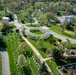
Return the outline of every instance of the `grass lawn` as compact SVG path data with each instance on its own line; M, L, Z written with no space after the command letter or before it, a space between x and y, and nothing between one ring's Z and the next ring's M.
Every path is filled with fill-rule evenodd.
M40 27L41 25L40 24L36 24L32 23L32 26L30 23L26 23L26 26L31 27Z
M21 74L19 69L16 68L18 68L17 65L17 60L19 53L20 55L19 51L18 46L22 40L19 38L18 33L17 35L14 31L13 33L9 34L6 36L4 36L4 40L5 40L7 46L6 50L8 51L10 64L11 75L18 75L19 72Z
M7 46L6 50L8 51L10 64L11 75L23 75L22 72L17 63L18 57L21 53L21 52L18 47L19 47L19 45L23 40L19 37L18 33L14 32L7 35L8 36L3 36ZM31 75L39 75L38 72L37 68L38 70L37 65L34 61L32 56L33 56L34 56L34 55L33 51L32 54L33 55L29 57L26 59L25 66L24 71L25 69L24 73L25 71L25 75L30 75L28 73L26 74L27 71L25 70L26 68L27 70L28 66L31 72ZM29 60L31 62L29 66ZM30 48L28 48L30 52L30 49L32 51ZM28 54L26 55L31 55L27 52ZM27 65L27 69L26 67ZM30 67L30 65L31 65L31 66ZM34 67L34 65L35 65L35 66ZM1 75L1 74L0 73L0 75Z
M54 75L61 75L58 70L57 68L58 66L62 66L68 64L66 61L62 60L56 60L58 61L52 60L47 60L46 62L52 71Z
M65 29L64 33L62 33L62 31L60 30L62 30L60 26L61 25L51 25L49 26L50 30L51 30L61 35L65 35L64 36L76 39L74 32L70 31Z
M61 75L57 69L58 66L62 66L66 64L68 64L68 62L63 60L57 60L59 61L52 60L48 60L46 61L48 65L54 74L55 75ZM37 49L44 58L48 57L47 56L46 52L43 50L44 51L40 50L39 46L37 46L36 42L37 44L37 40L33 40L28 38L28 39ZM54 46L47 41L50 39L46 39L48 40L44 40L44 46L45 44L44 48L50 48L51 51L53 46L54 48ZM71 47L74 47L74 44L70 44ZM58 40L58 39L54 37L53 39Z
M54 75L61 75L57 69L58 66L57 65L55 62L56 61L51 60L47 60L49 61L46 61L48 65L52 71Z
M49 59L48 61L46 61L48 65L54 74L55 75L60 75L59 71L57 70L57 66L58 66L55 61L52 61L52 66ZM28 39L38 50L40 53L44 58L48 56L47 55L46 52L40 50L38 46L36 44L37 41L36 40ZM51 44L46 40L47 41L44 41L45 46L43 47L48 48L52 49L53 45ZM56 40L58 39L56 38L55 38Z
M30 30L30 32L37 34L42 34L41 31L37 30Z
M2 75L2 61L1 52L0 55L0 75Z
M47 56L46 52L47 48L50 48L50 51L52 49L53 45L48 42L50 41L44 40L44 45L42 49L40 49L40 48L37 44L37 40L33 40L29 38L28 39L35 47L40 53L42 56L42 57L46 58Z
M31 57L31 58L26 59L26 64L25 64L25 68L27 68L27 69L24 69L25 72L25 75L39 75L39 66L38 63L34 61L34 57ZM31 72L27 74L28 70ZM27 67L28 67L28 68Z

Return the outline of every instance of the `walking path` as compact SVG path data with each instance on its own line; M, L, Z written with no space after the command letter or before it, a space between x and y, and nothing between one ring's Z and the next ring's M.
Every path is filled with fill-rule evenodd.
M10 69L9 62L8 53L5 51L1 51L2 59L2 75L10 75Z
M54 58L52 57L48 57L50 58L44 58L44 61L50 60Z
M35 47L23 36L22 32L20 32L20 34L22 38L30 47L34 52L41 62L42 64L44 61L44 59ZM49 72L50 72L51 75L53 75L53 74L48 65L46 64L48 63L45 63L47 67Z

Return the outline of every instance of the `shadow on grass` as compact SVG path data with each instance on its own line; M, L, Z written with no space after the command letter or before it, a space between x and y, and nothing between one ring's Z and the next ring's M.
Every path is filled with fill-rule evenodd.
M41 48L41 51L46 52L47 48Z
M55 60L55 61L58 66L62 66L67 64L65 61L61 60Z
M30 67L27 66L23 67L23 69L24 75L32 75L32 73Z
M30 57L28 58L32 57L33 53L34 52L29 51L25 51L27 52L23 55L27 58Z
M13 30L12 30L5 32L6 31L2 31L2 35L5 36L9 35L8 34L13 32Z

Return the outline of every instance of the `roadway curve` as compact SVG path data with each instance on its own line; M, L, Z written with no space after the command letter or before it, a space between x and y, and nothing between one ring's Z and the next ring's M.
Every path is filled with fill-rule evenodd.
M65 36L58 34L50 30L50 33L54 36L64 41L67 41L68 38L70 42L74 44L76 44L76 40L71 38L69 38ZM18 23L18 20L16 15L14 14L15 19L14 23L19 30L22 30L23 28L27 28L29 27L25 26L25 24ZM38 24L36 22L34 23ZM38 20L34 20L36 21Z
M76 40L71 38L69 38L65 36L58 34L50 30L50 33L54 36L64 41L67 41L67 38L71 43L76 44Z

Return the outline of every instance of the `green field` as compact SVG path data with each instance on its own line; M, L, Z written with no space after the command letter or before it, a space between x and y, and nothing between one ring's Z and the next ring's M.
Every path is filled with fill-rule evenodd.
M2 61L1 52L0 55L0 75L2 75Z

